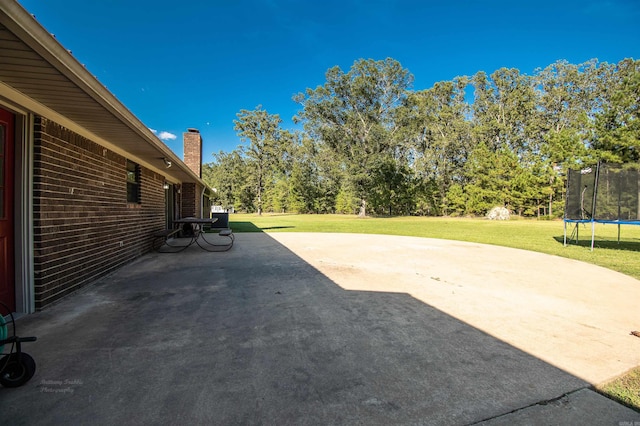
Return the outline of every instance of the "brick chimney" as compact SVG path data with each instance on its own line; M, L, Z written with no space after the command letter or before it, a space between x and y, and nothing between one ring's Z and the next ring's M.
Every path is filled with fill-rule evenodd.
M183 134L184 156L184 162L200 179L202 176L201 172L202 166L202 139L198 129L190 128Z

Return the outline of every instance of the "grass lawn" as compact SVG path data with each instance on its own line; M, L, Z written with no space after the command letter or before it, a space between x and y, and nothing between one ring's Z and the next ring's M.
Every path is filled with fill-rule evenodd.
M561 220L549 221L526 220L492 221L484 219L406 217L372 218L360 218L344 215L316 215L266 214L261 216L246 214L231 214L230 227L236 232L326 232L383 234L448 239L490 244L540 252L595 264L640 279L640 226L620 226L621 237L618 243L618 226L609 224L597 224L595 230L595 250L591 252L591 225L578 225L579 240L565 247L563 243L564 225ZM596 390L640 412L640 367ZM574 230L574 225L568 224L567 232L569 237Z
M640 411L640 367L635 369L634 369L625 375L603 386L598 386L597 391L608 397L628 406L635 409L636 411Z

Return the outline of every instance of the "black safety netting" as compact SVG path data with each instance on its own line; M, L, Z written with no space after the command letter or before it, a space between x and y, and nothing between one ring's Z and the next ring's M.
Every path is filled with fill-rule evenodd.
M596 220L636 221L640 219L639 212L639 192L638 182L640 175L638 170L625 169L620 166L615 166L603 164L599 168L598 182L596 190Z
M578 170L569 170L568 177L565 219L576 220L616 221L625 222L640 220L640 206L639 189L640 173L638 169L627 166L615 165L601 163L597 166L589 167Z
M578 170L571 169L568 171L567 192L566 199L565 218L572 220L592 220L593 204L595 185L595 179L597 167L593 166Z

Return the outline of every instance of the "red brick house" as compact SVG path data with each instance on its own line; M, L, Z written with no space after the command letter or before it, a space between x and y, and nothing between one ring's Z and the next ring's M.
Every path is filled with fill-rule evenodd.
M0 301L10 305L16 312L31 313L53 302L151 250L154 232L171 226L176 217L200 216L208 210L208 189L201 179L202 140L196 129L190 129L184 134L186 164L179 158L119 101L19 4L11 0L0 2Z

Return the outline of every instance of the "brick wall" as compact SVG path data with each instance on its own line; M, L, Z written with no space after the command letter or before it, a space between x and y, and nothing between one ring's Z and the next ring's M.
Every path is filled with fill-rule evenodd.
M34 148L34 260L36 309L38 309L91 282L120 266L151 250L152 232L165 227L164 177L141 167L141 204L127 203L126 173L126 158L119 155L47 119L36 117Z
M201 172L202 166L202 139L198 129L189 129L188 132L183 133L184 162L200 179L202 176Z
M200 217L200 195L201 187L193 183L182 183L182 192L181 217Z

